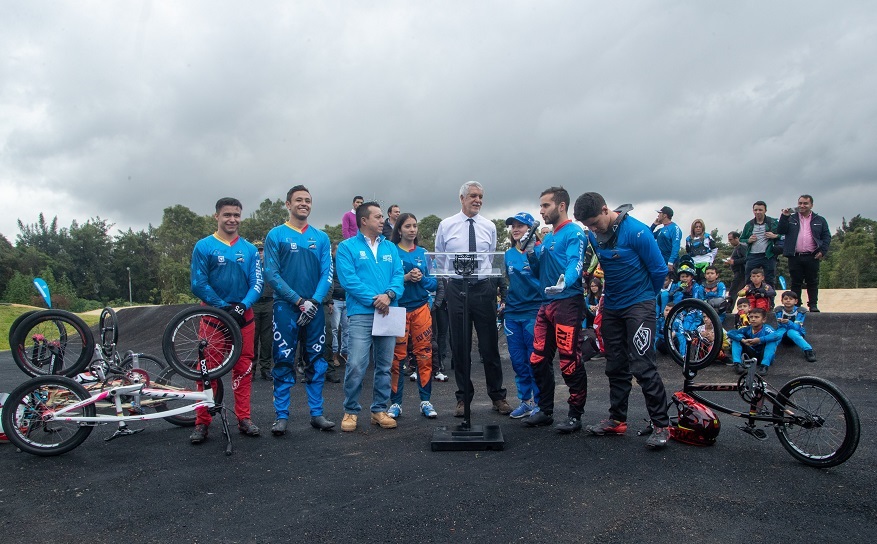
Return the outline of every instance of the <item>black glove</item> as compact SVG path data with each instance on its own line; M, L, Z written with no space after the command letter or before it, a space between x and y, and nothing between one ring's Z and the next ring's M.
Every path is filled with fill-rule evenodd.
M240 302L236 302L222 309L228 312L239 326L242 327L244 326L246 321L244 316L246 309L244 305Z
M302 312L297 321L297 326L305 326L311 322L315 316L320 306L318 302L312 299L305 299L299 306L300 311Z

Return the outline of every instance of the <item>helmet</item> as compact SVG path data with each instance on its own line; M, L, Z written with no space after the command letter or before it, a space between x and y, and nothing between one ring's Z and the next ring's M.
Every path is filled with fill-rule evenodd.
M686 264L682 264L684 265L681 265L677 272L679 276L680 275L684 273L691 274L689 275L696 276L697 274L696 269Z
M686 393L679 391L673 394L672 400L678 410L678 422L670 427L670 436L677 441L692 445L705 446L714 444L720 431L720 422L712 410Z

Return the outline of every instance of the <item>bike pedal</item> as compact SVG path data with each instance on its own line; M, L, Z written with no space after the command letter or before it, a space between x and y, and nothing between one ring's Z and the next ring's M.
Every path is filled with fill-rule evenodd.
M763 441L767 440L767 435L763 429L747 426L749 425L738 426L738 430L739 429L748 434L749 434L758 440Z

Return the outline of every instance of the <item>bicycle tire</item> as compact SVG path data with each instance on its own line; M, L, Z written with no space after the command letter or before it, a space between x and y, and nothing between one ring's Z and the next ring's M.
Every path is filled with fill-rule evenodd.
M784 448L797 460L807 465L819 468L829 468L843 463L853 455L857 448L860 436L860 421L857 411L850 401L833 383L818 377L806 376L792 379L781 388L778 396L780 403L774 405L774 416L787 418L791 415L801 416L803 412L808 420L816 420L805 426L788 423L780 423L775 426L775 431Z
M68 404L73 404L90 398L90 394L79 384L68 377L53 375L35 377L22 384L11 393L2 411L2 422L4 431L11 442L22 451L39 456L53 456L65 453L79 446L89 435L95 427L77 422L55 421L44 421L41 415L47 411L54 411ZM91 417L95 415L95 405L89 404L68 415Z
M9 330L8 338L10 349L13 345L13 335L15 331L22 321L31 315L37 312L39 310L31 310L23 313L16 318L12 323Z
M208 364L208 377L212 380L218 379L230 371L239 359L242 349L242 341L240 328L227 312L208 306L200 306L186 309L178 313L169 323L164 332L162 342L163 352L167 361L182 377L192 380L201 379L198 356L200 343L205 342L205 354Z
M673 324L677 318L681 319L691 312L700 312L704 318L711 321L714 331L721 331L722 327L716 310L704 301L697 299L685 299L675 305L666 317L663 329L663 333L668 349L668 354L678 365L683 366L685 359L679 348L676 341L672 340ZM721 340L715 342L715 335L714 340L711 344L708 351L698 350L699 355L689 360L688 365L689 370L699 370L708 366L716 360L721 350ZM698 338L692 344L692 349L697 348L702 339Z
M116 313L111 307L105 307L101 312L98 327L101 348L105 356L109 357L113 353L118 342L119 331L118 326L118 321Z
M193 391L197 389L197 383L186 379L181 376L171 367L165 369L162 373L153 383L153 387L158 389L167 388L174 390L182 390ZM162 418L175 425L183 427L191 427L195 425L196 419L195 411ZM184 400L165 400L154 403L153 408L158 412L166 411L181 406L192 403L192 401ZM221 403L224 390L223 380L216 380L214 383L214 399L217 404Z
M32 377L48 375L50 371L49 363L51 358L48 345L55 345L61 353L61 361L56 374L71 377L84 370L94 354L95 342L93 333L83 320L74 314L63 310L41 310L33 313L21 321L11 334L10 348L15 362L25 373Z

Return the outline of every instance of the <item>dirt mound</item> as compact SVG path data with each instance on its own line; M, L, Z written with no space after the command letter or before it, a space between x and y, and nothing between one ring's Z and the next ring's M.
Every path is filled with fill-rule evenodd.
M145 306L116 309L119 329L118 349L123 352L129 350L161 356L162 352L161 342L163 333L166 326L175 315L191 305L173 305L169 306Z

